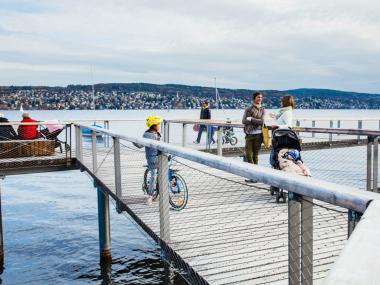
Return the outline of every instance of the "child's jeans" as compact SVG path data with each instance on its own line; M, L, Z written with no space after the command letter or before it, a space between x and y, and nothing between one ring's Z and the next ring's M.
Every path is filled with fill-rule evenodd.
M157 168L149 168L149 175L150 173L148 184L149 182L149 186L147 192L148 192L147 194L151 196L153 193L156 187L157 183Z

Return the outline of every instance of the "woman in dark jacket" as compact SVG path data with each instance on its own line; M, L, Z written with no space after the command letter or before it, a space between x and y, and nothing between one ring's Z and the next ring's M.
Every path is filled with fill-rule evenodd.
M3 123L9 123L8 119L4 117L4 115L0 113L0 137L0 141L9 140L13 140L17 139L17 134L11 125L1 125Z
M202 104L202 108L200 114L200 119L203 120L210 120L211 118L211 112L209 108L209 104L207 100L205 100ZM199 144L201 140L202 134L202 132L207 130L206 125L200 125L199 127L197 139L193 142ZM213 129L212 127L208 128L210 129L211 134L209 134L209 140L211 140L211 142L215 143L215 141L213 137Z

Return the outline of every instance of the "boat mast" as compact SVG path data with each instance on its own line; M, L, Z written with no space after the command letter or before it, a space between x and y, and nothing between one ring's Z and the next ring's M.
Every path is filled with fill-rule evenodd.
M218 99L218 95L216 81L216 77L214 77L215 89L215 97L216 105L216 109L218 109L219 104Z
M92 64L91 67L91 76L92 92L92 103L90 104L90 108L94 110L95 110L95 97L94 86L93 77L93 73Z

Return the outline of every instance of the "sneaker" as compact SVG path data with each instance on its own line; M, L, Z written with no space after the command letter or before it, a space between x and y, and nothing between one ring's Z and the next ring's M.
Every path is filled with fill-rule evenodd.
M192 142L195 144L199 144L201 142L199 142L195 140L195 141Z
M151 205L153 200L152 197L153 196L148 195L146 201L146 205Z
M249 179L245 179L245 182L248 183L257 183L258 181L257 180Z

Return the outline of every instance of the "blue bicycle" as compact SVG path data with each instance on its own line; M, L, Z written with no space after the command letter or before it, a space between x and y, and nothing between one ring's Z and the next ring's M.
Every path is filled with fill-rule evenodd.
M184 179L178 174L178 170L171 168L171 158L169 158L168 180L169 188L169 202L172 209L179 211L185 208L188 200L188 191L187 186ZM144 181L142 185L142 191L146 194L149 188L150 179L151 173L146 164L146 169L144 173ZM156 200L159 194L158 180L156 183L156 188L152 194L153 200Z

